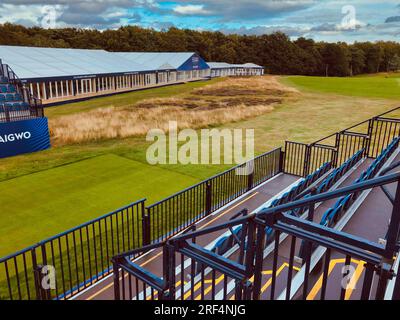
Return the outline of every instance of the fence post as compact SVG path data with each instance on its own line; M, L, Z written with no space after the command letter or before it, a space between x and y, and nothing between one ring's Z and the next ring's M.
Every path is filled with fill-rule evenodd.
M163 249L163 269L164 287L168 290L168 294L163 294L163 298L167 300L175 300L175 282L176 284L175 275L175 247L171 242L167 242Z
M254 167L252 171L251 169L251 173L247 175L247 191L251 191L253 189L254 179Z
M386 258L391 259L397 250L399 238L400 222L400 181L398 181L394 203L391 218L387 236L386 254Z
M145 206L145 202L142 202L141 206L142 214L142 238L143 246L148 245L150 244L151 240L151 224L150 219L149 208L146 208Z
M397 272L396 278L392 300L396 300L396 301L400 300L400 274L398 273Z
M43 287L43 281L44 277L43 270L44 266L42 265L38 265L34 270L34 277L35 287L37 294L37 300L50 300L51 298L50 288L47 288L47 289Z
M306 149L305 151L303 175L305 178L309 173L310 164L311 150L311 145L306 145Z
M257 234L256 243L258 244L255 248L255 254L254 275L253 296L253 300L260 300L261 294L262 273L263 269L263 262L264 258L263 256L264 252L263 247L264 249L264 245L260 245L265 243L265 228L263 224L258 224L257 229Z
M40 300L41 293L40 290L40 283L37 278L37 271L38 267L37 263L36 250L37 247L35 247L31 249L32 268L34 276L34 282L35 286L36 298L38 300Z
M389 279L393 276L391 270L391 260L389 259L384 259L381 264L379 274L379 279L376 294L375 300L383 300L385 295L385 293Z
M285 153L286 152L282 151L282 147L280 150L279 159L279 173L283 173L285 170Z
M338 167L339 159L340 140L340 133L336 133L335 144L336 154L335 152L335 157L333 165L334 168L336 168Z
M376 118L375 117L369 120L368 129L368 136L369 136L367 144L365 153L368 158L370 155L370 150L372 142L372 139L373 129Z
M306 250L305 257L305 275L303 287L303 300L307 300L309 281L309 276L311 264L311 260L312 252L313 247L312 242L306 242L305 245L305 252ZM315 204L313 203L309 205L307 220L311 222L313 222L314 218L315 208ZM311 190L310 194L311 196L315 196L317 192L315 187Z
M9 109L6 105L4 105L4 109L5 113L6 122L10 122L10 118Z
M206 215L207 215L211 214L212 210L212 184L210 180L208 180L206 184Z
M116 260L113 259L112 263L113 267L113 272L114 290L114 299L116 300L120 300L120 285L119 280L119 266Z

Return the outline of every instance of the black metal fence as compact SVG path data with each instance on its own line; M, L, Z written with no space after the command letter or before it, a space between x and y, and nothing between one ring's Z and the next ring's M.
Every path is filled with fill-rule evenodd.
M121 252L141 247L143 243L142 238L143 231L144 199L128 206L55 236L17 253L0 260L0 299L14 300L29 299L66 299L78 293L109 274L111 257ZM43 293L43 275L53 276L54 283L50 283L52 278L48 278L51 289Z
M42 106L40 105L35 107L31 107L31 106L21 109L18 110L10 108L4 105L0 105L0 123L3 122L10 122L17 121L28 120L36 118L40 118L44 117L44 111Z
M195 222L217 210L252 189L281 172L282 156L281 149L277 149L270 152L260 155L248 164L237 166L148 207L145 206L145 200L139 201L100 218L41 242L34 246L0 260L0 299L63 299L72 297L102 278L109 274L111 257L120 253L165 240L187 228ZM43 266L53 266L56 277L55 287L51 290L43 293L40 285ZM247 167L251 174L245 175Z
M142 249L147 250L163 247L163 265L159 274L153 274L132 262L129 257L138 251L129 252L113 258L114 281L114 292L116 300L220 300L234 299L239 300L311 299L316 300L334 299L339 300L349 299L352 294L355 299L367 300L371 299L380 300L384 298L388 282L396 276L392 268L393 258L398 250L398 241L400 226L400 172L357 184L276 207L263 210L256 214L237 219L199 231L190 232L173 238L167 242ZM312 220L315 204L393 183L398 183L386 244L384 245L316 224ZM196 240L203 236L233 228L241 225L246 230L236 255L227 258L216 254L196 244ZM347 274L340 271L332 275L332 262L336 263L339 259L345 268L357 264L357 288L344 281ZM307 249L301 267L296 267L295 262L299 243L304 242ZM318 267L311 273L312 253L317 246L325 251L319 260ZM271 244L272 250L265 256L266 226L274 230L274 240ZM292 216L288 212L304 207L308 208L309 221ZM281 254L281 244L284 235L290 246ZM400 286L396 285L394 297L399 296Z
M310 144L288 141L285 143L285 157L284 172L286 173L304 177L313 172L325 162L332 162L335 167L340 166L351 156L362 149L366 150L365 156L374 158L384 150L394 138L400 135L400 120L397 118L390 118L390 113L396 113L400 108L400 106L376 117L366 120L342 131L330 135Z
M147 208L147 222L150 227L150 234L147 243L162 241L182 231L195 222L214 212L257 186L281 172L282 153L280 148L258 156L252 161L244 165L237 166L163 200L152 205ZM247 168L251 173L247 175Z

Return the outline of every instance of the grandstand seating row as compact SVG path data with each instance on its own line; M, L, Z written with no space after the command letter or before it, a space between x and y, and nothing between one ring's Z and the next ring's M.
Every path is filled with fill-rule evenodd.
M337 201L333 207L328 209L323 215L321 220L320 225L332 228L343 216L349 209L352 205L359 197L360 193L354 193L349 195L344 196L337 200ZM359 178L354 181L354 183L358 183L369 180L375 177L380 170L396 149L399 145L400 137L394 139L391 143L371 164L368 169L362 172ZM305 241L302 241L299 252L299 257L304 260L306 254ZM316 249L315 244L311 248L312 251Z
M302 180L288 192L278 199L273 200L269 208L275 207L296 200L299 196L328 172L332 169L332 162L328 162L324 164L317 170ZM327 191L341 178L357 163L362 159L365 149L362 149L355 154L341 166L328 175L318 187L317 189L317 193L322 193ZM228 251L237 241L237 239L241 239L243 230L241 225L233 229L230 236L224 236L217 241L211 250L216 253L222 255ZM274 232L272 228L266 227L265 231L266 233L266 246L274 240ZM307 208L303 208L291 212L292 215L301 216ZM306 194L305 198L311 196Z
M311 174L301 181L288 192L278 199L274 200L268 208L275 207L293 201L298 200L301 195L323 176L332 169L332 163L328 162L312 174ZM362 159L365 153L365 148L357 152L339 167L333 170L318 186L316 190L316 194L327 192L347 173ZM396 138L369 167L355 182L361 182L373 178L378 172L400 143L400 138ZM349 195L338 200L334 207L328 210L321 221L321 225L332 226L351 205L356 199L355 195ZM233 246L241 241L243 234L243 227L239 226L232 229L230 236L224 236L217 240L211 251L220 255L222 255L229 251ZM266 234L265 247L273 241L274 237L274 230L267 226L265 229ZM291 212L291 214L300 217L308 208L303 208ZM305 243L302 241L299 256L304 258ZM197 273L201 272L203 265L197 264ZM311 197L308 193L304 198Z
M2 111L5 109L6 109L11 112L14 111L22 111L29 110L29 104L25 102L16 102L12 103L0 103L0 111Z
M343 215L349 208L357 199L361 193L355 193L341 198L336 202L334 206L326 211L323 216L320 223L321 225L331 227L335 225ZM375 177L379 171L383 166L399 145L400 139L399 137L394 139L391 143L371 164L361 175L354 183L358 183L369 180Z
M332 168L332 162L327 162L320 168L313 173L309 175L295 186L288 192L284 194L281 198L275 200L271 203L270 208L278 206L295 200L300 194L306 190Z
M4 94L9 93L15 93L16 91L16 89L14 85L10 84L0 84L0 93Z
M12 94L0 94L0 102L10 102L19 101L23 100L23 98L19 93L16 93Z
M0 76L0 84L8 84L9 82L8 78L3 76Z
M24 98L21 94L17 92L16 88L12 83L11 85L6 77L0 76L0 113L3 113L7 112L11 113L16 112L25 111L29 110L29 103L25 102Z
M324 180L318 187L316 190L316 194L327 192L329 190L352 168L362 159L365 149L362 149L355 154L344 163L338 168L334 169L334 171L327 176ZM265 231L266 231L266 246L273 241L274 237L274 232L271 228L267 227ZM308 208L304 207L300 208L291 211L291 215L298 217L302 216L307 209ZM311 196L311 194L307 194L304 198L307 198ZM289 199L288 203L289 202L298 199ZM322 168L327 165L326 163ZM283 204L282 202L277 205ZM331 166L328 167L331 168Z
M327 162L314 172L301 181L288 192L278 199L276 199L271 203L270 207L275 207L294 200L303 192L306 190L325 174L331 170L332 166L332 162ZM216 253L222 255L228 251L242 236L242 226L239 226L233 229L230 236L225 236L219 239L211 250ZM266 230L268 236L272 231Z

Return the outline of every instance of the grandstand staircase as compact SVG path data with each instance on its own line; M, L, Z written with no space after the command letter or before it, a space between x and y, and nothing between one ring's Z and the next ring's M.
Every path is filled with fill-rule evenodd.
M43 117L43 110L40 99L34 97L18 78L8 65L4 64L0 61L0 122L8 122L31 119L41 117Z
M171 285L167 293L173 292L175 299L211 300L222 300L247 299L251 298L257 273L255 269L259 268L258 291L257 299L265 300L274 299L347 299L365 299L370 297L371 291L378 295L385 294L378 277L372 278L367 270L372 270L365 260L347 254L343 255L341 251L320 247L288 233L279 232L271 227L264 227L265 239L247 223L230 228L230 232L221 236L207 249L195 243L190 243L193 237L197 237L197 243L207 233L203 231L178 237L169 244L164 244L163 254L168 261L177 253L169 270L162 270L157 287L154 278L143 276L151 274L131 262L129 256L117 257L115 261L119 261L123 280L128 273L129 277L137 276L136 281L145 279L145 287L136 287L137 295L128 280L124 280L117 284L116 294L118 298L146 300L169 298L160 292L163 277L171 278L175 285ZM276 208L295 200L324 192L352 186L356 183L370 180L386 170L385 174L392 171L391 165L400 160L399 139L395 139L390 145L375 161L364 157L364 150L359 151L341 166L333 171L328 163L286 192L282 196L269 201L267 207L259 212L261 216L264 210ZM354 236L364 237L368 241L377 241L382 237L387 238L387 233L381 234L389 224L390 217L389 210L385 213L386 217L382 219L374 227L367 224L372 220L371 211L359 209L369 195L368 190L343 196L337 201L333 200L321 201L311 210L309 206L300 207L287 211L288 215L298 220L307 220L336 231L348 231L352 229ZM348 273L350 287L344 289L340 287L344 272ZM265 241L264 249L259 258L250 252L255 252L257 245ZM382 203L383 199L376 194L370 196L370 200ZM351 218L356 212L359 216L356 224L351 222ZM246 264L250 264L253 270L246 270ZM249 246L249 241L254 241L253 246ZM176 273L172 277L171 268ZM396 190L390 190L391 195ZM250 261L245 259L250 256Z
M227 222L201 230L192 229L165 242L129 252L114 257L114 295L117 300L149 300L166 299L189 300L317 300L335 300L400 299L400 277L397 277L399 261L400 199L400 171L400 155L399 120L386 119L390 124L390 129L374 128L374 134L385 132L384 143L380 142L380 148L374 148L370 142L374 139L372 131L369 135L350 131L338 134L346 137L346 143L353 145L353 149L338 142L330 160L311 173L282 190L256 210L249 212L246 208L236 214ZM153 263L146 267L132 258L139 253L148 253L155 250L159 256L158 267ZM308 173L313 166L307 145L305 156L301 155L305 165L295 169ZM345 158L336 151L341 149L351 157ZM334 149L325 145L315 145L326 147L327 152ZM376 157L368 157L371 152L376 153ZM383 121L377 118L372 121Z

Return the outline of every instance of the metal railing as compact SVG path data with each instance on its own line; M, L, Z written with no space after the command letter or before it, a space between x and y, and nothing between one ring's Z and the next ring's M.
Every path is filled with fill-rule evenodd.
M340 166L347 159L358 151L366 148L365 156L374 158L396 137L400 135L400 119L387 117L392 113L398 111L400 107L397 107L379 115L350 127L346 129L335 133L309 144L287 141L285 145L285 159L284 172L286 173L305 177L326 162L332 162L335 167Z
M143 246L142 237L142 224L144 213L144 200L140 200L125 207L62 233L0 260L0 299L15 300L46 299L66 299L78 293L108 275L111 268L110 259L118 253L138 248ZM42 277L44 273L55 275L55 282L43 293Z
M256 157L253 161L242 165L239 165L180 192L156 203L147 208L147 223L151 228L149 236L145 242L147 244L162 241L180 232L199 220L212 213L273 177L282 171L282 153L280 148L279 148ZM239 170L245 171L246 167L251 171L248 175L238 173Z
M197 221L214 212L223 206L281 172L282 154L280 148L254 158L250 166L254 170L248 175L236 175L236 170L245 168L247 164L237 166L163 200L147 207L144 199L119 210L44 241L0 260L0 299L61 299L70 298L104 277L109 273L111 257L116 254L165 240L187 228ZM44 294L40 290L40 284L41 268L48 265L54 266L57 277L56 287Z
M5 103L2 106L0 103L0 122L9 122L27 120L35 118L44 117L44 112L41 100L34 96L26 86L22 82L14 72L7 64L3 64L0 58L0 76L5 77L11 85L12 84L16 89L17 93L19 93L23 99L27 106L22 108L17 108L17 109L8 107Z
M203 300L228 299L246 300L275 299L280 298L289 299L294 295L295 299L309 299L313 292L310 285L320 284L319 297L322 301L327 298L327 288L338 287L336 299L347 299L354 289L342 286L343 274L338 278L330 276L332 255L343 257L344 266L349 267L354 261L358 261L363 274L362 285L357 293L362 300L373 299L383 299L388 281L395 276L392 268L393 258L399 251L400 211L400 173L395 173L359 183L330 192L313 196L276 207L265 209L251 215L198 231L193 231L173 238L163 243L141 249L148 250L163 247L163 263L160 274L151 273L131 261L131 256L137 254L137 250L113 257L114 287L115 300L126 300L172 300L176 299L189 300L199 299ZM369 241L344 232L325 227L310 221L292 216L288 212L304 207L308 207L309 217L313 215L316 204L340 197L387 185L397 182L397 190L385 245ZM239 249L243 253L230 258L218 255L196 244L196 240L203 236L232 229L241 225L246 231L246 241L242 241ZM319 247L326 249L321 269L313 276L310 272L313 249ZM303 272L295 267L296 246L301 241L306 241L308 249L302 268ZM280 255L282 236L290 237L290 245L283 255L288 256L287 271L282 276L282 259ZM267 226L275 231L275 237L268 255L264 246ZM294 274L302 276L302 285L293 289ZM396 286L394 295L400 295ZM271 270L265 271L265 266ZM296 291L291 295L291 289Z

